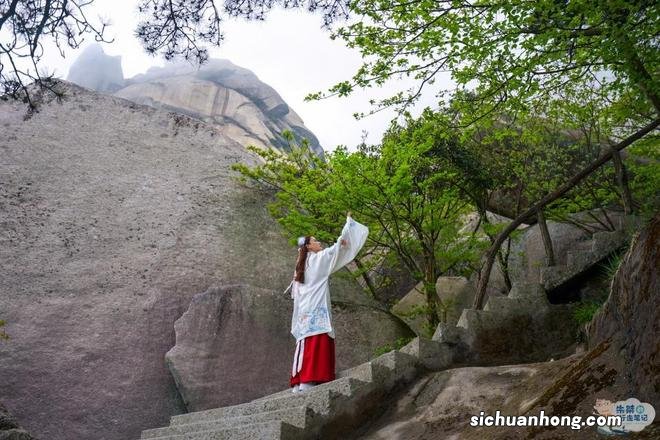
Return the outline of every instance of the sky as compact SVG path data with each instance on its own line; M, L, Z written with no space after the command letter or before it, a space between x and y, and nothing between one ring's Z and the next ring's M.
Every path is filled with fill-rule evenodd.
M294 111L302 118L307 128L315 134L326 151L331 151L338 145L345 145L352 151L361 140L363 131L368 132L367 143L379 143L382 134L395 114L393 110L385 110L358 121L352 115L356 112L368 112L371 108L368 99L389 97L397 91L412 87L417 83L411 80L392 80L379 89L356 90L350 98L335 97L313 102L304 102L303 98L310 92L324 91L338 82L350 79L363 62L359 50L347 48L343 40L330 40L330 32L321 28L323 22L321 14L291 9L287 10L277 7L268 14L265 21L225 18L222 27L225 39L220 47L208 47L212 58L225 58L237 65L251 70L262 81L274 88ZM111 26L106 29L106 38L115 40L102 46L107 55L121 55L124 77L129 78L139 73L144 73L149 67L165 64L161 54L154 57L147 54L133 34L138 21L137 0L95 0L86 14L91 23L99 23L98 16L110 20ZM54 45L46 45L41 64L58 77L66 79L69 67L88 44L94 44L93 37L87 36L80 49L65 48L64 59ZM425 106L436 107L437 98L433 96L439 89L448 88L451 83L448 77L441 77L426 91L411 113L417 116Z

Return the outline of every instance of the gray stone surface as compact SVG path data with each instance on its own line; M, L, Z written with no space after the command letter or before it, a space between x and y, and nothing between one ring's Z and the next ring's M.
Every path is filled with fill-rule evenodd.
M205 431L194 431L179 435L170 435L158 437L158 440L293 440L302 439L300 429L285 422L278 420L269 421L222 429L217 429Z
M293 340L290 336L291 297L280 292L246 285L213 287L195 296L188 309L175 323L176 345L166 354L165 358L188 411L197 411L244 402L279 390L287 384L292 360ZM377 347L387 344L399 336L400 325L384 312L373 307L349 303L333 309L333 319L336 324L336 347L337 369L341 370L368 360Z
M497 365L522 362L535 362L567 356L575 349L577 325L572 316L572 306L567 304L553 305L549 304L542 288L534 284L520 284L513 287L509 297L490 297L483 310L465 309L458 322L457 326L463 329L460 340L470 348L465 354L465 361L482 365Z
M308 140L313 151L322 157L324 153L315 135L305 127L304 122L273 88L264 83L250 70L238 66L225 59L211 59L198 69L186 61L170 61L163 67L152 67L145 73L124 79L120 56L110 56L105 54L101 45L95 44L87 47L71 66L66 80L100 92L111 93L134 102L177 112L217 125L223 133L244 145L252 144L264 148L274 147L281 150L288 150L288 142L280 135L283 130L291 130L298 141L304 138Z
M185 407L163 356L175 345L174 322L189 308L192 297L214 285L244 284L281 293L289 283L296 254L265 209L269 198L237 184L228 166L239 161L256 161L241 145L216 127L186 117L86 90L62 81L67 96L60 102L46 100L34 116L24 122L25 107L13 102L0 102L0 262L0 311L11 339L0 344L0 386L3 401L26 429L37 437L51 440L114 439L138 438L140 430L165 425L170 415L184 412ZM349 328L351 324L383 316L383 312L369 306L358 287L339 277L330 281L333 299L342 299L341 313L336 314L337 327L344 327L352 336L337 345L348 355L337 362L367 360L377 340L370 331L379 332L393 341L406 334L395 321ZM294 345L288 330L267 340L249 341L256 354L270 344L289 348L282 358L292 357ZM261 382L263 394L281 389L287 385L290 360L272 367L282 374L277 382ZM353 313L354 320L342 321Z
M544 365L534 364L493 367L471 367L452 369L430 374L420 378L414 383L382 404L388 409L381 415L365 422L362 428L349 437L353 439L386 440L455 439L465 438L470 432L470 416L477 415L483 410L488 410L490 415L497 409L512 414L518 414L519 410L516 405L524 398L524 393L538 392L551 379L543 375L548 373ZM556 365L550 372L560 372L560 366ZM487 433L482 438L487 439L491 438Z
M162 428L151 429L142 433L141 439L152 439L166 436L186 434L203 431L211 431L244 427L252 424L269 422L274 421L281 421L302 429L304 429L312 416L312 409L304 405L295 407L265 412L242 416L221 418L211 421L188 424L177 424Z
M194 297L187 311L175 322L176 342L174 347L166 353L165 359L188 411L197 411L247 401L268 391L278 389L285 384L289 370L285 367L291 363L290 354L292 342L285 337L275 338L274 335L286 335L290 326L291 303L281 292L245 285L229 285L210 288Z
M453 362L453 350L450 345L433 340L417 337L408 344L400 349L400 352L414 356L417 360L418 364L430 370L436 371L444 369L450 366Z
M174 416L169 427L151 429L143 432L141 439L197 438L215 431L221 433L237 426L250 426L255 423L282 421L300 429L301 438L311 439L324 438L345 438L353 430L360 426L365 418L374 411L378 412L384 398L430 369L446 368L451 362L451 349L445 344L421 338L416 338L400 350L394 350L379 356L363 364L341 371L337 380L319 385L303 392L296 393L286 390L242 404Z
M261 81L250 70L237 66L225 59L211 59L198 70L186 62L169 63L164 67L153 67L144 74L138 75L126 81L126 86L114 94L137 102L182 113L222 127L223 131L230 135L244 145L251 144L266 148L274 147L283 150L288 150L288 142L280 135L283 130L290 130L298 140L305 138L309 140L311 149L319 156L323 156L323 151L315 135L305 127L301 118L294 112L274 89Z
M596 315L589 326L589 344L592 348L605 341L610 341L614 352L623 357L629 373L625 376L629 381L628 387L640 400L660 403L660 284L657 271L660 267L660 215L656 215L654 219L634 238L628 251L614 277L610 294L606 302Z
M571 224L548 221L548 228L552 241L556 264L552 267L547 267L546 256L539 228L537 224L524 229L521 237L514 241L510 259L511 276L513 282L522 283L542 283L547 290L554 288L594 264L621 245L626 235L620 232L614 233L605 231L597 232L591 235ZM621 228L623 219L622 214L617 212L608 212L616 228ZM574 214L577 219L586 221L586 213ZM608 237L604 241L601 236ZM603 217L598 212L594 214Z

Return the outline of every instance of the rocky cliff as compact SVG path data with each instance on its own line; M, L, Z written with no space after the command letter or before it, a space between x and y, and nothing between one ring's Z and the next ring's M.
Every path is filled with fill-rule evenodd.
M53 440L115 440L138 437L141 430L165 424L171 415L186 412L186 404L198 407L235 403L287 387L294 346L288 327L291 300L281 293L289 283L296 254L265 209L268 198L238 185L228 167L239 161L252 163L256 160L231 134L212 124L61 82L65 96L61 103L47 96L36 114L24 122L25 106L12 101L0 102L0 290L0 316L7 321L6 331L12 339L0 343L0 399L23 427L37 438ZM376 348L407 334L398 321L366 300L356 284L336 276L330 289L342 305L336 308L338 369L367 360ZM215 326L188 326L175 334L175 323L185 314L208 317ZM186 353L186 362L200 367L191 371L175 355L166 363L165 354L176 346ZM194 351L199 346L211 347L213 352ZM207 292L208 301L192 301ZM192 389L195 399L182 399Z
M71 67L67 79L78 84L98 91L111 93L138 103L173 111L216 125L222 132L244 145L252 144L265 148L275 148L286 151L290 147L281 134L285 130L291 131L299 143L303 138L308 140L313 151L323 157L323 151L316 136L305 126L303 121L272 87L264 83L250 70L237 66L225 59L211 59L198 70L186 62L172 62L163 67L152 67L147 72L128 79L123 78L120 58L105 55L100 45L92 45L85 50Z

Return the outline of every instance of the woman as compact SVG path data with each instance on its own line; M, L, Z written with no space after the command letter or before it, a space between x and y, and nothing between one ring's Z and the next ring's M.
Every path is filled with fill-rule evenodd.
M352 219L349 211L340 236L335 244L325 250L313 236L300 237L298 241L299 253L292 283L292 297L294 301L291 332L296 340L296 346L290 382L293 392L303 391L319 383L335 380L335 334L332 324L331 306L328 282L329 276L353 260L366 241L368 228Z

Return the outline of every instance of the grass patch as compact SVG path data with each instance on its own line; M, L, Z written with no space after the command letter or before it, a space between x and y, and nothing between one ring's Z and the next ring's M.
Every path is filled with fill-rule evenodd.
M573 318L578 324L583 325L589 323L593 318L593 317L600 307L601 305L600 303L593 301L588 301L584 302L580 302L573 311Z

